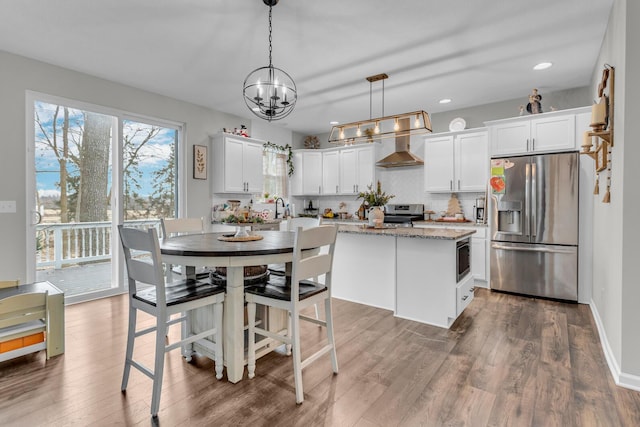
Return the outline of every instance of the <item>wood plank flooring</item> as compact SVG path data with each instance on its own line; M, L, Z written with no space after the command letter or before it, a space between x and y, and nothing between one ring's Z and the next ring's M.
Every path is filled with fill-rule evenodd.
M475 299L449 331L393 317L388 311L336 299L334 313L340 374L333 376L328 355L308 368L303 373L305 402L296 406L291 359L276 351L257 361L256 378L233 384L216 380L212 361L196 357L192 363L185 363L177 350L167 356L158 425L280 426L640 426L640 393L615 386L607 367L589 307L502 294L479 289ZM120 296L66 307L66 354L46 361L43 352L0 363L0 426L153 425L149 413L151 381L133 369L126 395L120 393L127 320L127 297ZM324 329L304 324L302 345L303 357L319 348ZM153 341L142 339L134 353L152 367ZM169 340L177 338L179 327L171 327ZM152 319L141 317L142 323L150 323Z

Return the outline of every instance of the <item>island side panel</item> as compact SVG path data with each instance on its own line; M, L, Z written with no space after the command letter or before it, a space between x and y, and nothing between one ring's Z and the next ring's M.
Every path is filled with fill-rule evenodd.
M396 316L446 328L452 324L456 317L456 240L397 237L397 265Z
M380 308L391 310L395 308L396 236L349 233L338 232L334 255L332 282L332 293L333 297L369 305Z

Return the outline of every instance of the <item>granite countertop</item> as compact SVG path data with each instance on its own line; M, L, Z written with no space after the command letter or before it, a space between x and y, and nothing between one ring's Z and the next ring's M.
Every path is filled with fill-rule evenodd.
M413 225L425 225L443 227L488 227L488 224L478 224L473 221L469 222L456 222L428 220L421 220L417 221L413 221Z
M248 223L242 224L247 226L252 225L274 224L278 224L282 222L284 220L280 218L277 219L265 220L261 223ZM232 226L236 224L231 223L227 223L221 220L213 220L212 219L211 224L219 224L230 225Z
M445 228L430 228L394 227L384 227L379 229L373 228L369 228L363 225L346 225L340 224L337 231L344 233L381 235L399 237L419 238L430 239L456 240L470 236L476 232L475 230L460 230Z

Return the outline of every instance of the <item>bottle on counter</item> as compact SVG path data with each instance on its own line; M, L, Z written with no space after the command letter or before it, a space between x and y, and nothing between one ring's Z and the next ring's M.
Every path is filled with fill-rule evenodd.
M291 217L290 208L288 203L285 207L284 214L284 218L287 219Z

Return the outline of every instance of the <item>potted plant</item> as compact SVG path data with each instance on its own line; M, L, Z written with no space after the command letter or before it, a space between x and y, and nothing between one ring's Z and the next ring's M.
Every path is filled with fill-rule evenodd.
M387 204L389 200L396 196L394 195L388 194L382 191L380 181L377 181L375 191L372 185L367 186L368 190L367 191L358 193L357 199L363 199L363 204L370 206L369 217L369 226L376 226L376 220L380 220L377 225L381 226L384 219L384 211L380 208Z

